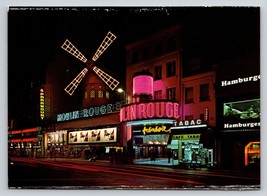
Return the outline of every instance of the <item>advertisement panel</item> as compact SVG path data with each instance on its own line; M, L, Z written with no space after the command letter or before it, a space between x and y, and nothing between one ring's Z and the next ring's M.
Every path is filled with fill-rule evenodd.
M224 103L223 107L224 127L225 128L251 128L260 127L260 99L255 99L251 100L248 100L232 102Z
M68 143L71 144L76 144L95 143L96 143L117 142L117 127L111 127L113 128L109 128L97 129L89 130L73 131L68 133Z

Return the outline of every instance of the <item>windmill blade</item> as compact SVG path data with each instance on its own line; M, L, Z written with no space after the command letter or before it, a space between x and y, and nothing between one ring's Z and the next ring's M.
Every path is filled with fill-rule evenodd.
M87 68L84 68L73 80L72 82L68 84L68 85L64 90L71 96L75 90L78 86L79 84L82 80L86 74L88 70Z
M113 78L109 75L97 67L95 66L94 65L93 70L102 80L103 81L108 85L110 89L114 90L117 86L119 84L119 80L118 82L117 80Z
M103 53L111 44L116 38L116 36L110 32L108 32L108 33L97 50L95 54L92 59L94 61L96 61Z
M85 63L87 62L87 60L83 54L82 54L67 38L61 47L63 49L74 56L78 59Z

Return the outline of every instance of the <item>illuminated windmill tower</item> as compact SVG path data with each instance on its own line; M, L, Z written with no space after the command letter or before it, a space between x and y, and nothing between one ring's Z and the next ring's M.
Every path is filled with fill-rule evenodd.
M135 73L133 79L133 102L147 102L153 98L153 79L152 74L148 71L143 70L143 71Z
M83 107L87 107L88 105L88 101L84 98L88 97L95 98L93 97L101 98L108 97L109 95L107 90L106 92L105 86L102 86L100 81L103 81L105 85L109 87L112 91L116 88L119 83L119 81L118 81L94 65L96 61L110 45L116 38L116 36L110 32L108 32L106 36L100 45L95 54L92 58L92 60L88 60L70 41L66 39L66 40L61 47L63 49L74 56L81 61L86 64L86 66L67 86L64 90L71 96L86 75L92 77L90 83L92 85L85 84L84 87L84 92ZM89 74L87 73L89 69L93 70L95 74L93 74L89 72ZM97 102L99 103L99 99Z

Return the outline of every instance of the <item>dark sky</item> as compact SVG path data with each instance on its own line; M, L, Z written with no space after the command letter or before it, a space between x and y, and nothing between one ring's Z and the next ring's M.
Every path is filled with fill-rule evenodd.
M38 8L21 8L10 7L8 14L8 66L9 114L19 109L13 106L18 102L23 103L23 97L19 98L15 96L20 92L26 92L31 83L35 86L45 83L46 67L59 56L64 56L69 59L70 65L79 72L82 68L82 63L78 60L65 52L60 47L67 37L89 60L92 57L108 31L112 32L118 37L114 42L97 61L97 66L109 72L110 74L124 83L125 53L125 45L166 27L178 23L183 25L183 54L185 58L199 57L203 63L208 64L216 63L240 56L259 50L259 8L253 7L182 7L156 7L152 8L124 7L113 7L87 8L83 7L73 8L46 8L42 7ZM64 78L64 74L59 76ZM70 82L73 78L68 79Z

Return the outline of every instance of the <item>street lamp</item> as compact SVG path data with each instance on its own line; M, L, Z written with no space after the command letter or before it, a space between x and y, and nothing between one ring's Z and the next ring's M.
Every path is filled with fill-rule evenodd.
M122 100L125 105L127 103L125 90L121 89L123 88L118 88L117 91L118 93L123 94Z

